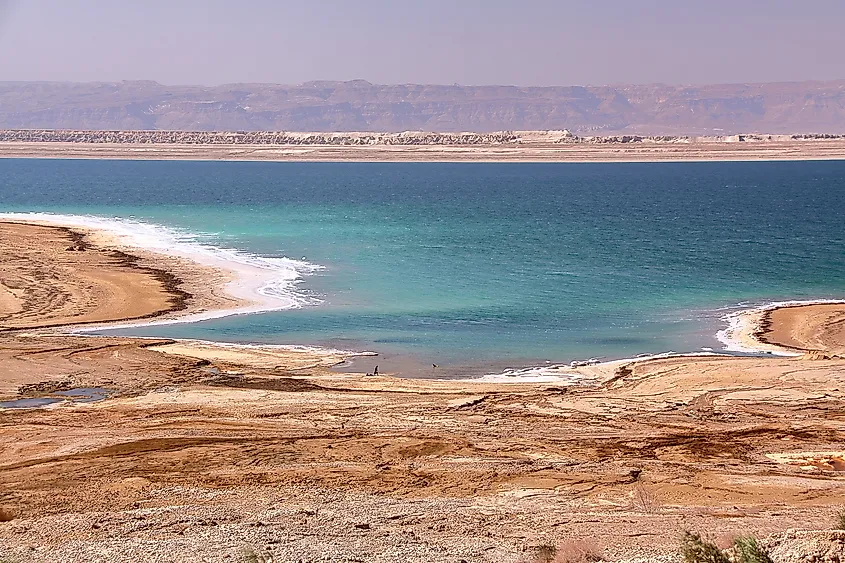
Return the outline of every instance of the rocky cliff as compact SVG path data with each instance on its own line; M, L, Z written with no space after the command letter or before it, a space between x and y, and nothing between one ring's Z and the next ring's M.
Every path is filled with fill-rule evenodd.
M726 135L752 131L774 132L845 133L845 81L690 86L644 85L548 87L403 85L376 85L361 80L348 82L311 82L299 85L237 84L212 87L194 86L166 86L154 82L76 83L0 82L0 128L16 129L244 131L396 131L416 130L440 132L568 129L581 135Z

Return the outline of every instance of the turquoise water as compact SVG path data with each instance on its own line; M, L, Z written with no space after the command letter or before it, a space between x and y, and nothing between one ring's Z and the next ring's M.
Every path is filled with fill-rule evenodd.
M294 258L325 267L304 277L295 289L315 304L296 309L230 317L188 324L129 329L123 333L228 341L307 344L381 352L383 365L425 375L424 366L439 363L442 372L460 375L593 357L618 358L636 354L720 348L714 336L727 311L771 300L845 298L845 162L526 164L389 164L0 160L0 211L43 212L129 218L203 235L201 241L262 256Z

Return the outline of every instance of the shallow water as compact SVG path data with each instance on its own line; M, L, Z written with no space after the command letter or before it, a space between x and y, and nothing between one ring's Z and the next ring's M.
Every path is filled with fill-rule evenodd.
M293 343L382 352L382 360L426 376L431 372L463 375L595 357L609 359L670 350L685 352L723 346L714 338L730 311L770 301L845 297L845 162L528 164L385 164L68 161L0 160L0 211L71 213L144 221L144 225L120 223L144 243L172 249L176 238L201 257L220 247L240 250L239 259L270 261L264 271L280 279L275 285L259 280L265 298L288 310L210 320L199 323L128 329L122 333L242 342ZM176 231L149 228L147 223L163 225Z
M68 400L77 403L86 403L97 402L106 399L115 392L113 390L97 387L76 388L63 391L53 392L49 396L33 398L25 398L7 401L0 401L0 408L16 409L25 408L36 408L46 406Z
M87 403L100 401L108 397L114 393L113 391L105 388L95 387L87 387L83 388L76 388L64 391L55 392L53 395L68 398L75 402Z
M0 408L16 409L25 408L36 408L56 403L61 401L61 399L43 397L41 398L28 398L6 401L0 401Z

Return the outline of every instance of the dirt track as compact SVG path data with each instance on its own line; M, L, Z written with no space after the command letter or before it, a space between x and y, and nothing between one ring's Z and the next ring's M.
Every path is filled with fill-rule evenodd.
M698 529L718 536L741 532L763 534L795 527L826 528L845 501L845 360L828 353L829 358L670 358L614 367L594 386L528 385L414 381L333 373L324 366L333 360L283 351L269 364L264 356L190 357L190 347L125 338L77 337L29 329L0 331L0 395L40 396L71 387L106 387L120 394L97 404L60 403L45 409L0 410L0 513L0 556L37 561L219 561L243 559L249 554L273 560L450 561L531 561L540 547L590 535L612 560L673 554L680 528ZM92 265L127 281L146 276L148 287L166 288L130 261L98 261L109 254L92 249L66 252L67 267L52 288L67 283L82 288L65 299L93 312L102 285L95 279L79 284L73 274ZM28 309L6 305L1 329L41 323ZM21 279L23 257L13 269L0 263L0 281ZM60 246L71 233L55 231L49 240ZM818 341L842 346L835 335ZM31 260L33 273L46 266Z

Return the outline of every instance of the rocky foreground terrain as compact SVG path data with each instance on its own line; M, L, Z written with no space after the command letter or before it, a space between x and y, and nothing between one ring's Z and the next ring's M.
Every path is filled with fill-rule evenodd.
M731 135L753 130L781 134L799 131L818 133L845 133L845 81L680 86L659 84L639 85L544 87L432 85L376 85L363 80L344 82L319 81L296 85L234 84L215 86L168 86L149 81L128 81L113 83L0 82L0 129L71 129L225 131L437 131L570 130L581 135Z

